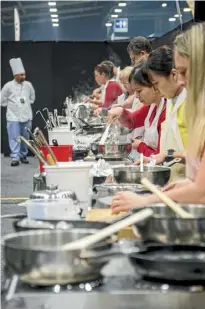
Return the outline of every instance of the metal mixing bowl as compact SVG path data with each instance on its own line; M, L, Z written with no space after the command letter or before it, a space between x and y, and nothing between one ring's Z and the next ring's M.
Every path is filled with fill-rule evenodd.
M135 166L131 165L133 166L117 167L113 166L113 171L114 177L118 184L119 183L131 183L140 184L141 182L141 178L145 177L149 180L154 184L156 185L163 186L169 181L170 175L170 171L171 171L169 167L157 166L152 167L148 166L144 166L144 171L140 173L140 168L139 166Z
M101 145L98 143L93 143L91 144L91 148L92 152L96 155L102 155L103 158L111 159L116 158L117 160L117 158L121 159L127 157L130 152L131 152L132 148L132 144L130 143L121 143L117 144L109 142L108 142L103 145Z

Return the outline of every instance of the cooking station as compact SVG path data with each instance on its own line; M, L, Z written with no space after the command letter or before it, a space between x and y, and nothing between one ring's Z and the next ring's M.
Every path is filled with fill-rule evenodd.
M183 211L192 217L178 217L164 204L153 205L149 208L138 208L118 217L103 219L100 214L95 220L88 220L88 214L96 210L108 211L114 194L120 191L129 191L143 195L151 193L149 188L141 184L141 180L144 176L159 189L167 183L170 177L170 166L178 162L174 160L163 166L141 166L132 166L131 143L126 141L127 131L118 125L113 125L106 142L100 142L106 125L101 118L94 124L90 110L80 103L75 110L68 97L65 103L65 116L58 116L57 111L53 114L47 110L47 120L43 117L48 129L49 144L38 127L34 132L30 147L44 166L45 171L34 177L34 192L24 204L27 208L27 216L16 221L13 226L17 233L4 236L5 270L5 283L2 287L2 309L101 309L107 308L120 309L205 309L205 248L203 244L205 240L204 209L201 205L183 205ZM68 141L68 136L73 148L73 162L58 161L53 151ZM120 240L118 232L122 232L126 227L132 231L132 237ZM44 146L48 151L48 157L44 157L37 145ZM75 131L69 130L75 124Z
M138 275L135 274L133 269L127 258L116 258L111 261L103 270L104 277L98 279L77 284L64 286L56 285L52 287L37 287L31 286L18 282L17 278L13 276L13 281L6 293L2 297L2 309L59 309L57 308L65 309L69 308L78 309L102 309L107 308L120 309L118 308L127 309L127 308L144 309L204 309L205 297L205 283L198 284L194 283L187 285L164 282L143 279Z

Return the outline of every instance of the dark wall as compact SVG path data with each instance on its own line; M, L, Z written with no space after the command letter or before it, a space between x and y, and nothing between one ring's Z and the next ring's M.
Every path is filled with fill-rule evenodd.
M13 57L20 57L24 64L27 74L27 78L34 86L36 93L36 101L33 106L34 117L33 122L33 127L40 126L42 129L44 125L39 115L35 116L37 110L47 107L51 110L57 107L60 112L63 107L63 103L67 95L82 94L87 93L96 86L93 77L93 70L95 66L103 60L108 59L123 67L129 64L129 58L126 50L127 42L121 42L110 43L106 42L87 42L83 43L79 42L2 42L1 79L1 87L13 78L9 64L9 60ZM5 155L9 154L6 126L5 108L2 108L1 119L1 150Z

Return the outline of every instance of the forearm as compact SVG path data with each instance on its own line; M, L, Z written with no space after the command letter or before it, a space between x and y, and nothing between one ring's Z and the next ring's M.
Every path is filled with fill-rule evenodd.
M103 102L99 99L94 99L89 102L97 105L101 105L102 103Z
M133 96L129 96L125 101L120 104L122 107L127 108L131 108L133 103L133 101L135 97L135 95L131 95Z
M197 184L193 182L189 184L180 188L173 189L165 192L163 193L175 201L181 203L194 203L205 204L205 189L199 188L199 186L195 185ZM161 202L161 200L157 197L155 195L151 195L146 198L146 205L152 205L150 204Z

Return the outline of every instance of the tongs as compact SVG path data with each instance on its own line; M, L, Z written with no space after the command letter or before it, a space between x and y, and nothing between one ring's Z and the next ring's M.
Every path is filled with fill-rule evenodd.
M108 135L111 125L112 124L108 124L101 138L99 143L100 145L104 145L107 139Z

